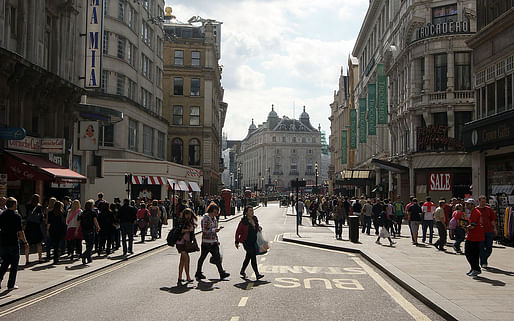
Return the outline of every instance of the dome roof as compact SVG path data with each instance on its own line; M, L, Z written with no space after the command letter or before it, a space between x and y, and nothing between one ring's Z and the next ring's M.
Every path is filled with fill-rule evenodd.
M254 124L254 120L252 117L252 122L250 126L249 125L249 130L253 130L257 129L256 125Z
M299 119L301 120L303 119L307 119L307 121L310 117L308 113L306 113L305 108L305 106L303 106L303 112L301 114Z
M274 111L274 105L272 105L272 109L268 115L268 119L271 118L278 118L278 114Z

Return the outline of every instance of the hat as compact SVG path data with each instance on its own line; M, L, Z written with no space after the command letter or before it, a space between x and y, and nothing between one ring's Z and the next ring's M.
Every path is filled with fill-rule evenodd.
M465 200L465 203L471 203L475 204L475 200L472 198L467 198L469 199Z

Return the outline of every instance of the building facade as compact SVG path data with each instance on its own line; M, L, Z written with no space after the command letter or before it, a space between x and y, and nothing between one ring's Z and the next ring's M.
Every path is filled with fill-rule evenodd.
M464 142L466 149L472 153L472 176L473 196L485 195L489 196L491 204L498 208L498 214L503 216L505 207L514 205L512 199L514 188L514 111L513 107L514 85L514 22L514 4L510 1L477 1L477 33L467 43L473 50L473 67L476 102L473 121L467 124L464 129Z
M223 100L224 91L221 82L221 75L222 69L219 64L220 52L221 23L196 17L191 18L189 23L183 23L175 19L171 14L171 8L166 8L164 28L165 37L164 48L164 64L163 85L165 89L163 109L163 116L169 121L168 134L168 158L175 163L182 164L201 170L203 174L203 193L209 195L218 193L222 186L221 174L224 167L221 156L222 131L228 106Z
M286 117L279 118L273 107L266 121L257 127L252 121L246 137L242 140L240 150L237 156L238 182L240 189L260 190L271 184L270 188L280 191L291 190L291 181L296 179L305 180L307 185L314 186L316 181L316 164L321 165L321 136L320 131L311 125L309 116L304 109L298 120ZM318 168L318 186L321 182Z

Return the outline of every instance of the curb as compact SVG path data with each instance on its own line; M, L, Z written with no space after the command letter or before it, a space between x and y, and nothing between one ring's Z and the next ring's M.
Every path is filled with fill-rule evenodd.
M283 236L283 241L316 247L345 252L356 253L361 255L368 261L384 273L412 295L432 309L437 313L447 320L457 321L459 320L476 321L480 320L475 316L467 312L457 305L446 299L436 292L413 278L393 265L389 263L377 256L364 250L347 247L326 244L300 240Z

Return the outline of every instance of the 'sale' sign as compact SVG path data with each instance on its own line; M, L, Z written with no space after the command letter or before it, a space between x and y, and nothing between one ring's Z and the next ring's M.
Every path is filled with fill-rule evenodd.
M451 174L449 173L431 173L429 179L429 190L432 191L451 191L452 189Z

